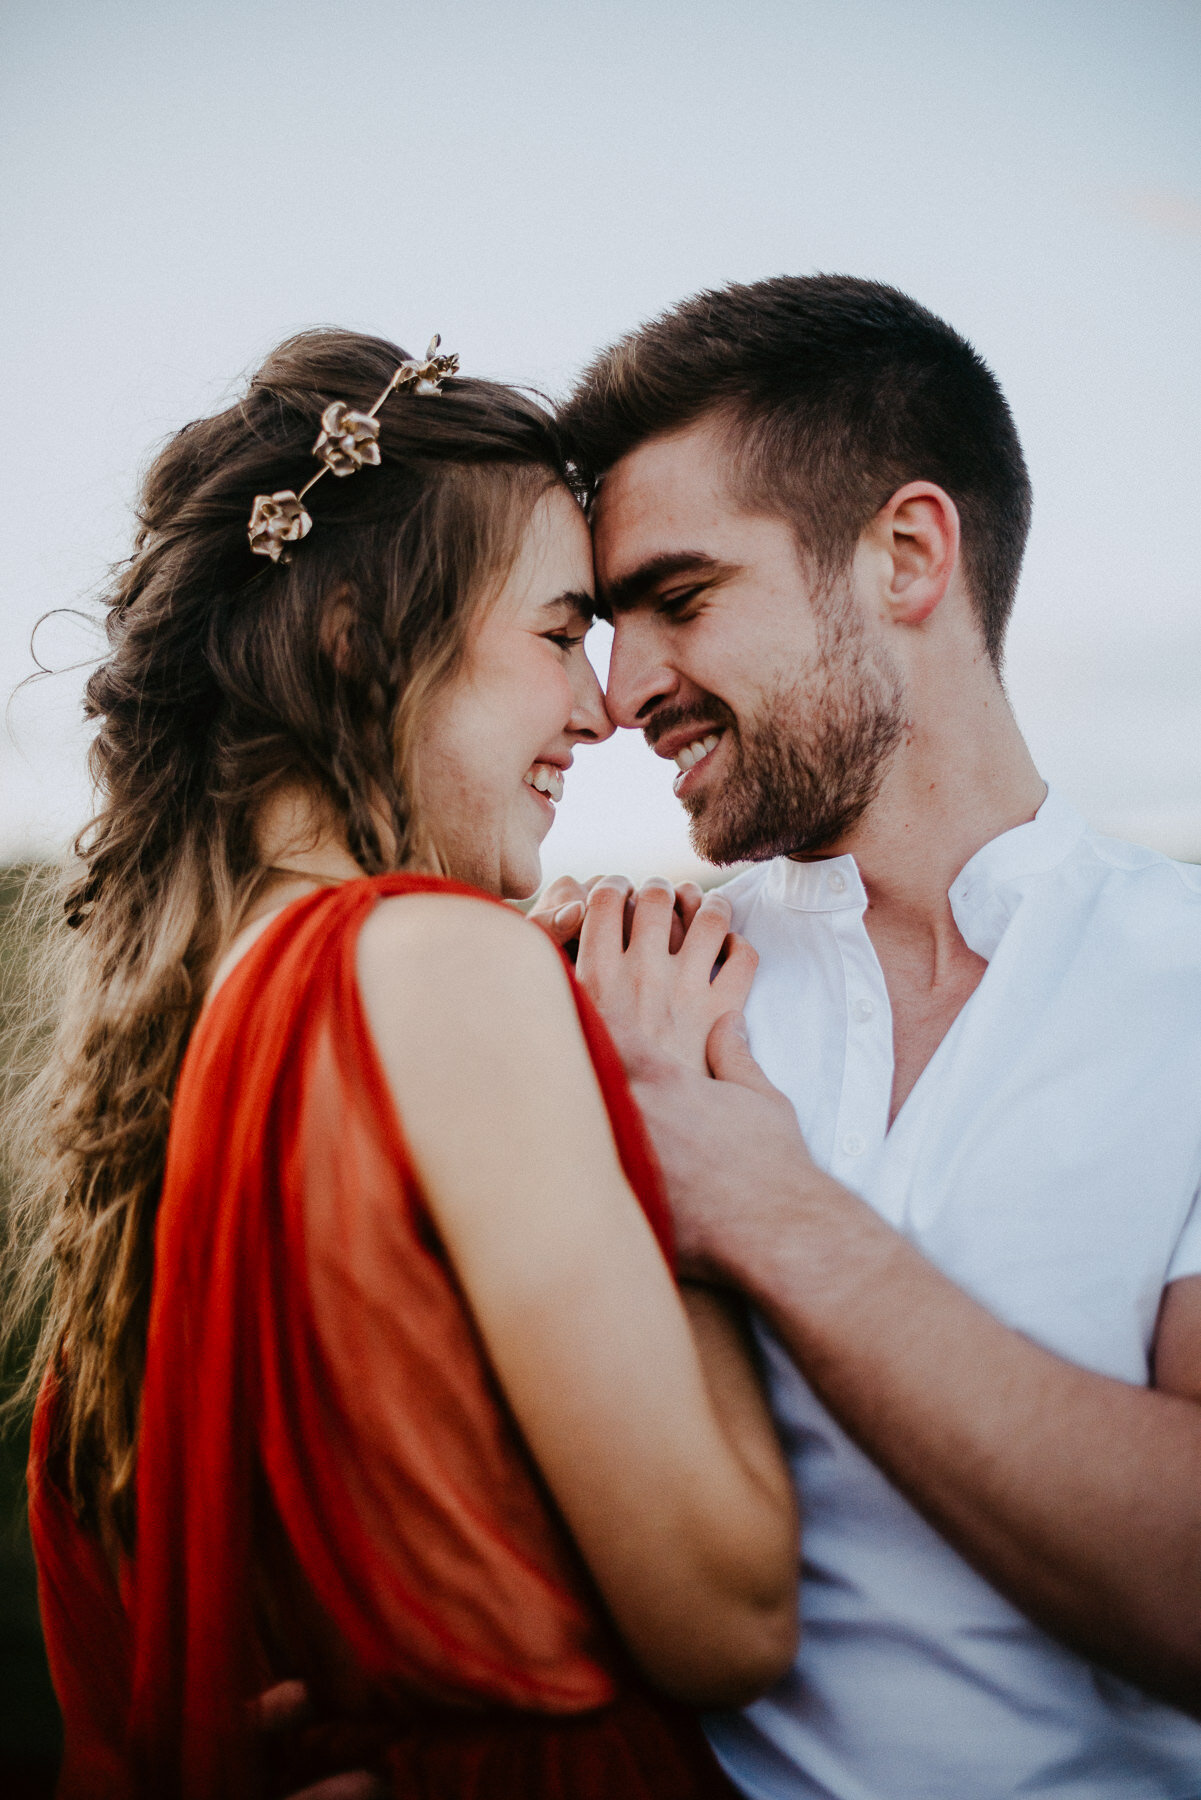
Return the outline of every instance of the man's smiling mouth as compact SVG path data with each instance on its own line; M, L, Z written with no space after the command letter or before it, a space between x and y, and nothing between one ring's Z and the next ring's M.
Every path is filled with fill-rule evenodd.
M656 755L665 760L675 762L678 772L673 783L673 791L679 796L686 785L690 787L731 728L734 721L721 717L728 709L713 701L713 711L692 709L692 717L682 716L683 708L664 708L644 726L644 736Z
M679 796L691 774L705 763L717 748L725 734L723 730L709 732L683 746L675 752L674 760L679 771L673 782L673 791Z
M722 734L718 732L711 732L676 751L674 759L680 772L686 772L717 746Z

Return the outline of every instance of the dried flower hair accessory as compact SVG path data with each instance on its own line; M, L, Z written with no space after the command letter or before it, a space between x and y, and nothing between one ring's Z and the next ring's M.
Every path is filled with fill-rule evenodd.
M314 522L302 503L306 494L327 472L345 478L365 466L379 466L380 460L378 412L392 393L408 389L419 395L439 395L443 379L458 372L459 355L437 355L441 337L435 334L423 360L408 359L400 364L382 393L366 413L351 410L344 402L333 402L322 412L321 430L312 451L322 466L298 492L287 490L255 497L248 530L251 553L268 557L274 562L289 560L285 547L305 537Z

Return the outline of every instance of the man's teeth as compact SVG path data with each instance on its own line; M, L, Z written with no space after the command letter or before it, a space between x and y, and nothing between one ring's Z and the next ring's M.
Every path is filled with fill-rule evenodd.
M526 773L522 780L555 802L562 800L564 788L563 774L559 769L551 765L539 763Z
M677 753L674 760L681 771L687 771L715 748L720 738L721 733L710 733L686 746Z

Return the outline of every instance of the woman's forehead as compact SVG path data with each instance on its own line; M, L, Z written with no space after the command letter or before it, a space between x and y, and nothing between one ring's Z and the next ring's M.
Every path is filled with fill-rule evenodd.
M513 566L497 597L504 611L528 613L558 604L560 612L570 610L591 614L594 609L594 584L591 540L581 508L565 490L555 489L540 497L533 510Z

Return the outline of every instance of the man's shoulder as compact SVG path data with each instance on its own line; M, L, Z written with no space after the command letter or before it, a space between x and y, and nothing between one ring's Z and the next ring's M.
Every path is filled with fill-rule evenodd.
M1151 907L1195 921L1201 906L1201 865L1180 861L1145 846L1104 835L1090 829L1083 833L1079 852L1090 860L1096 882L1117 905L1128 904L1133 915Z
M1099 932L1103 941L1133 968L1169 974L1173 969L1201 978L1201 867L1172 859L1158 851L1088 830L1078 846L1077 874L1084 873L1088 901L1080 922L1083 933Z

